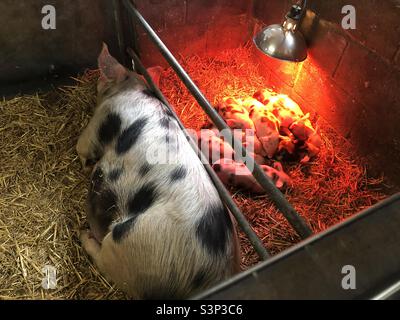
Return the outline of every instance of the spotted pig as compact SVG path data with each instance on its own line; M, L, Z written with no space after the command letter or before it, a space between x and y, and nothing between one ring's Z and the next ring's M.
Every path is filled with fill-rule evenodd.
M82 245L104 276L135 299L166 299L187 298L230 277L239 270L239 251L235 228L230 215L221 201L213 184L169 109L155 97L136 73L126 69L111 56L105 44L98 60L101 75L98 82L98 103L93 116L77 142L77 152L84 166L95 164L92 170L87 205L87 216L90 228L80 234ZM171 153L176 162L155 162L153 154L161 151Z

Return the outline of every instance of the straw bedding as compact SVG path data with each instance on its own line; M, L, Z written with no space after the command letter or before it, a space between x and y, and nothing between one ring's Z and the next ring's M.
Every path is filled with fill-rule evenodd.
M20 96L0 103L0 268L0 299L53 299L77 299L81 298L94 299L108 299L124 297L121 293L113 289L99 274L87 258L80 246L78 238L79 229L85 225L85 215L84 210L88 179L82 172L75 150L76 141L81 129L87 122L95 103L95 84L96 73L88 73L72 87L67 87L45 95ZM43 274L41 269L48 264L57 268L57 288L53 290L43 290L42 285Z
M320 128L324 146L317 158L307 165L301 165L294 163L283 163L285 170L293 180L294 188L285 191L286 197L295 208L305 219L316 233L321 231L387 197L382 191L383 178L375 179L368 176L365 168L353 153L350 146L344 139L340 138L322 118L312 119L312 123ZM215 105L227 96L243 99L264 88L266 80L260 72L260 68L254 62L250 48L246 47L223 52L211 58L201 58L197 56L181 57L182 65L211 103ZM289 247L300 240L282 215L278 213L267 196L253 196L241 190L230 189L234 198L259 236L271 253L275 254ZM199 130L207 119L200 107L171 69L167 69L161 79L160 87L186 127ZM241 232L242 262L242 267L245 268L257 262L258 258L245 236Z
M95 105L95 84L98 73L91 71L78 78L74 86L64 87L44 95L18 96L12 99L0 101L0 299L114 299L125 298L124 294L114 289L97 271L81 248L78 238L78 231L87 225L84 211L89 177L82 172L75 150L76 141L82 129L87 123ZM363 166L356 163L346 148L340 148L344 143L320 121L325 146L316 160L308 165L285 164L286 169L293 179L295 187L285 192L288 199L310 224L316 233L386 197L380 190L381 180L368 177ZM250 63L245 64L248 53L247 49L237 49L211 59L192 57L182 59L184 66L213 103L227 95L241 97L259 89L264 80L258 73L257 66ZM266 246L274 254L300 241L285 220L274 208L267 196L254 197L239 190L231 190L235 199ZM206 119L200 109L169 68L162 76L161 88L187 127L199 129ZM56 266L57 270L57 288L53 290L42 289L42 268L46 265ZM244 269L259 260L244 235L240 234L242 249L242 265Z

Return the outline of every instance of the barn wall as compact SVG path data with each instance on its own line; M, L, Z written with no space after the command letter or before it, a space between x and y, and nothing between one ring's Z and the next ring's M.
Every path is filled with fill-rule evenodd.
M0 30L0 94L8 88L21 88L32 80L37 84L43 82L52 82L65 75L73 75L87 67L94 67L103 40L108 42L115 51L116 45L113 33L114 29L112 17L112 1L106 0L25 0L21 1L3 0L0 3L0 10L2 18L2 26ZM44 16L41 12L43 5L53 5L56 9L56 30L43 30L41 23Z
M176 56L181 55L212 55L221 50L239 47L251 38L253 22L251 15L252 0L136 0L137 7L144 17L156 31L162 40ZM166 65L163 59L142 29L137 27L139 52L144 63L149 66L157 64Z

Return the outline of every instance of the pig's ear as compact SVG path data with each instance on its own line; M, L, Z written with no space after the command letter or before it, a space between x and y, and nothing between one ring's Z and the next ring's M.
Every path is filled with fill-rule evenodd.
M153 81L156 85L158 88L160 84L160 79L163 68L160 66L156 66L154 67L148 68L147 71Z
M109 53L107 45L103 42L103 47L101 52L98 58L98 66L100 70L101 75L100 77L100 81L113 81L117 83L123 81L126 77L128 73L127 69L123 66L113 57Z

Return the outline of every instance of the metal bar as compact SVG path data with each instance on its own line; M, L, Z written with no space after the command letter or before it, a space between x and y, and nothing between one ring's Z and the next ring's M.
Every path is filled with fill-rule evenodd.
M205 156L199 149L197 144L187 132L185 127L165 97L159 89L154 83L138 57L132 49L128 48L128 53L135 62L135 67L145 78L150 87L160 100L164 103L174 116L183 131L188 139L191 146L199 157L206 170L217 189L220 196L235 218L242 231L246 234L261 260L267 260L270 256L263 244L254 231L241 211L233 200L229 192L214 171Z
M233 142L240 151L238 155L252 173L258 183L263 187L277 207L282 213L298 234L304 239L313 234L310 228L307 224L286 199L282 193L266 175L259 165L255 162L253 158L247 154L246 148L242 148L241 143L234 138L230 129L224 121L201 92L176 59L147 22L140 13L129 0L122 0L128 10L137 20L146 31L152 41L186 86L209 117L229 143Z
M300 5L302 9L301 20L305 17L307 9L307 0L301 0L301 1Z
M125 38L123 33L122 30L122 26L121 15L120 4L118 0L113 0L111 1L113 12L114 22L114 26L116 30L118 47L120 56L123 60L123 64L127 67L127 61L124 49Z
M391 296L397 295L400 291L400 281L399 281L394 284L387 288L386 288L376 295L369 300L385 300L390 299Z

